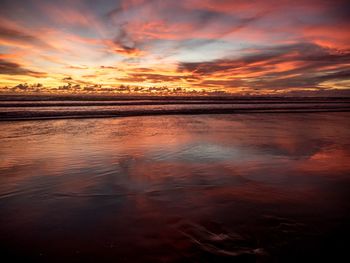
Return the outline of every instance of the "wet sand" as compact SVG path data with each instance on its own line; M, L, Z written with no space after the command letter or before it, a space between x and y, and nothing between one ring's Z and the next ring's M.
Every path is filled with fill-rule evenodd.
M7 121L0 122L0 243L2 257L14 260L34 260L38 262L271 262L334 262L348 256L350 207L349 201L350 171L349 112L278 114L273 113L263 114L146 116L103 119L36 120L15 122Z

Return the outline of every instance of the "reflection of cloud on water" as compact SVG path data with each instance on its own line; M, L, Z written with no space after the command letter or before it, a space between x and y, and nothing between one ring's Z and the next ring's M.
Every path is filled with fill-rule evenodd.
M162 149L154 151L149 154L150 158L156 161L168 161L170 160L188 162L201 162L214 161L237 160L244 158L242 154L243 149L239 149L238 147L227 147L219 144L207 143L199 143L184 145L181 146L173 152L168 149Z

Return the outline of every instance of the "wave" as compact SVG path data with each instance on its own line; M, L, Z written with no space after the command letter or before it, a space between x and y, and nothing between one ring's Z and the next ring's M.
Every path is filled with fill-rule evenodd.
M267 97L259 98L207 97L97 97L87 96L55 97L31 96L27 97L11 96L0 96L0 120L6 121L15 120L47 119L84 118L122 117L127 116L162 115L189 114L211 114L276 113L326 112L345 112L350 111L350 98L329 98L323 97L307 98Z
M0 107L53 107L57 106L71 107L94 106L121 106L154 105L220 105L226 105L235 104L239 105L244 104L287 104L313 104L318 103L327 104L331 104L335 103L340 104L350 104L350 99L349 101L345 100L336 101L332 100L307 100L309 101L301 100L235 100L225 100L221 101L215 100L166 100L159 101L149 100L132 100L130 101L0 101Z
M46 119L86 118L124 117L129 116L166 115L180 115L211 114L234 114L257 113L294 113L317 112L350 112L350 105L294 105L277 105L273 106L263 105L253 105L249 104L244 107L236 105L195 105L198 107L188 106L179 107L178 105L172 106L167 105L160 107L156 105L145 107L144 106L116 107L106 109L105 107L100 107L97 110L96 107L84 107L83 109L73 110L68 107L59 108L51 109L53 108L42 109L34 108L30 109L26 108L25 110L16 108L3 108L7 110L0 110L0 120L4 121L15 120Z

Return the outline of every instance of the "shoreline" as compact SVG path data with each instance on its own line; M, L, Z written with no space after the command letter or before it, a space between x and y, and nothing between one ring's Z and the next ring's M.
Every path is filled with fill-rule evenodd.
M148 116L181 115L216 115L239 114L284 114L307 113L327 113L346 112L350 112L350 108L346 108L312 109L301 108L285 109L278 109L228 109L227 110L221 109L198 109L182 110L140 111L130 111L118 112L106 114L98 114L101 112L96 112L96 114L75 114L77 113L70 115L69 114L63 115L55 115L49 116L41 115L26 117L5 117L0 115L0 122L24 121L45 120L79 119L111 118L127 117Z
M86 94L82 95L76 94L69 94L65 95L57 94L0 94L0 101L56 101L60 100L75 101L77 100L82 101L104 101L109 100L116 101L135 100L133 101L144 100L160 101L165 100L187 100L185 101L197 100L206 101L204 100L217 101L250 101L254 100L267 101L277 101L275 100L284 101L304 101L313 100L320 101L331 100L335 101L340 100L346 100L350 102L350 96L235 96L227 95L223 96L217 95L190 96L192 95L185 96L181 95L175 96L167 95L163 96L151 95L106 95Z

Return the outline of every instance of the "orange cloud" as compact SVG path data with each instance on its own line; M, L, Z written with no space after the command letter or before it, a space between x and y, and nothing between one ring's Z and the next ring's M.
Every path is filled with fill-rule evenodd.
M145 52L135 48L121 47L117 48L115 48L114 51L115 53L120 54L124 56L131 57L140 57L144 55L145 53Z

